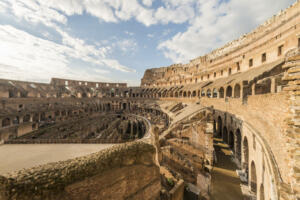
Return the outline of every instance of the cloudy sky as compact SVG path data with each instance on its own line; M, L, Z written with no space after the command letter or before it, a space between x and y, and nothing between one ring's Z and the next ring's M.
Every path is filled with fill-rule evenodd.
M293 4L296 0L138 0L23 0L0 0L0 78L45 82L49 82L51 77L68 78L80 80L122 82L127 82L131 85L138 85L145 69L169 65L173 63L185 63L194 58L221 46L245 33L250 31L273 15Z

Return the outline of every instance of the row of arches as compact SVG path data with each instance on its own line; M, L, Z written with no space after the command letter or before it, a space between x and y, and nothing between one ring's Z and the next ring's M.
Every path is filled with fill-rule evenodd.
M260 161L254 160L255 156L251 155L251 153L256 153L249 150L251 149L249 141L247 134L243 134L240 127L235 125L231 125L234 119L231 117L231 123L228 124L228 121L226 121L226 114L224 118L219 115L215 115L214 122L214 132L215 136L222 139L229 147L232 150L234 159L238 165L246 174L250 191L258 198L258 196L260 200L264 200L267 195L265 192L264 181L258 184L257 171L258 173L256 163ZM253 138L251 140L253 143Z
M211 88L199 90L191 90L193 91L187 90L189 91L181 90L176 90L168 89L170 90L165 89L162 91L152 93L154 92L148 91L151 93L146 97L157 98L169 98L167 97L176 98L194 98L198 97L198 98L202 97L215 98L221 98L230 97L237 98L241 98L242 95L241 86L240 84L235 84L234 87L233 87L229 85L226 87L215 88Z

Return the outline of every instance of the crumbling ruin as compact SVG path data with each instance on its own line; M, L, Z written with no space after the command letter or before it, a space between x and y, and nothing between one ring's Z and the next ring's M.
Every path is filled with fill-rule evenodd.
M246 199L296 200L300 198L299 120L300 112L300 1L296 3L250 33L208 54L192 60L187 64L176 64L166 67L147 69L141 82L141 87L127 87L127 83L106 83L70 80L53 78L49 84L6 80L0 80L0 141L5 146L13 144L40 144L75 143L114 144L105 150L83 157L43 165L0 176L0 199L15 199L158 199L175 200L184 198L225 200Z

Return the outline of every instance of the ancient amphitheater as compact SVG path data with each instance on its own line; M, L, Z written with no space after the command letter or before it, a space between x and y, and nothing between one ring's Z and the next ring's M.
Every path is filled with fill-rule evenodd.
M189 199L238 200L246 199L271 200L300 200L300 0L296 3L272 18L248 34L206 55L198 57L186 64L176 64L166 67L149 69L145 71L140 87L127 87L127 83L110 83L79 81L53 78L49 84L8 80L0 80L0 160L0 200L30 200L91 199L168 199L172 200Z

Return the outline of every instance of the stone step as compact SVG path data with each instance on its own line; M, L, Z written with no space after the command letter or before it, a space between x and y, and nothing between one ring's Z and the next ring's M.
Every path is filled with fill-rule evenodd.
M300 61L295 61L297 62L289 62L285 63L282 67L284 69L289 68L296 67L300 65Z
M288 75L284 76L282 80L288 80L286 81L293 80L299 80L300 78L300 74L295 74L297 75Z
M290 75L290 73L295 73L300 72L300 63L299 65L289 68L287 71Z

